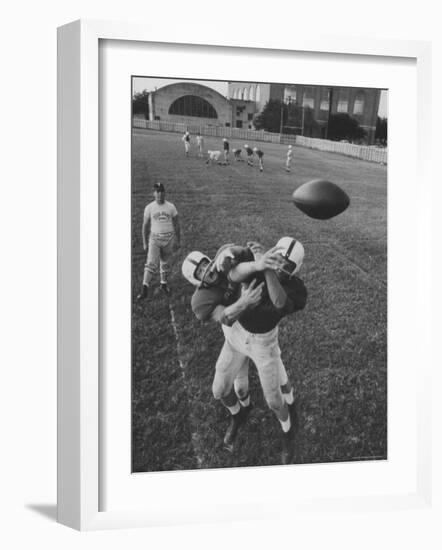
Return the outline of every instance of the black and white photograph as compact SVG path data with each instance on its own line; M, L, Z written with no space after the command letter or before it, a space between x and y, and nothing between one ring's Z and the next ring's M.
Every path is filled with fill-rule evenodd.
M132 469L134 473L166 471L387 460L387 160L388 90L348 86L288 82L284 83L195 80L137 75L131 81L131 207Z

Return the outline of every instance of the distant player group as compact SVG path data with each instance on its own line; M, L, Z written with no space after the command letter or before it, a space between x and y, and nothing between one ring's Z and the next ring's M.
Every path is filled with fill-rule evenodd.
M253 168L255 156L257 159L260 172L264 172L264 152L259 147L250 147L248 143L241 148L233 148L231 151L235 162L244 162L242 155L243 149L245 153L247 165ZM222 150L207 150L206 157L206 164L216 164L226 166L230 164L230 144L227 138L223 138L222 143ZM204 158L205 154L204 142L204 138L199 132L196 136L197 153L199 158ZM185 155L189 157L191 146L191 135L187 130L182 138L185 150ZM292 145L288 145L285 167L286 172L290 173L293 155Z

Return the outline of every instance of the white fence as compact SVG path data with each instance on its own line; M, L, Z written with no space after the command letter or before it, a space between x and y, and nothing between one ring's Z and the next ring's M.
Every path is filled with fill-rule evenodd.
M219 126L202 126L164 121L151 121L139 118L133 118L133 127L137 128L182 133L183 135L186 130L193 134L200 133L205 136L233 138L251 141L258 141L282 144L293 144L304 147L328 152L337 153L361 159L372 162L387 164L387 149L365 146L307 137L276 133Z
M320 139L313 138L309 138L302 136L296 136L296 145L328 152L337 153L353 157L372 162L387 164L388 152L386 148L382 148L366 146L362 146L353 144Z

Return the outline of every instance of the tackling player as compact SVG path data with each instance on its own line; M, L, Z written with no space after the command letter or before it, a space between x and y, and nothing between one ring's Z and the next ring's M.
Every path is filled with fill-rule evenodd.
M282 428L282 464L289 464L293 457L296 414L293 391L280 356L278 340L278 324L283 317L305 307L307 293L303 282L295 276L302 264L304 253L302 245L293 239L287 237L280 240L277 246L264 253L261 245L257 243L249 243L255 260L236 264L229 272L229 280L234 283L251 277L255 277L251 283L242 286L242 293L238 301L227 307L217 303L213 292L208 286L204 296L198 295L198 290L192 299L192 306L197 317L204 320L209 312L210 317L222 323L225 341L216 365L216 371L212 389L216 399L220 399L232 414L231 421L224 440L227 445L232 443L240 426L245 422L247 412L240 407L233 389L235 379L240 373L243 385L249 380L244 374L250 358L255 363L267 403L277 416ZM255 291L252 303L248 302L248 293L261 289L258 297Z

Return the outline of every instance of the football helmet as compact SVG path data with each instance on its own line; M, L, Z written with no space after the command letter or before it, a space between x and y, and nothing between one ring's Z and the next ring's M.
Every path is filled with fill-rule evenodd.
M277 246L281 248L280 252L283 257L286 261L286 265L280 270L290 276L291 276L299 272L303 262L304 258L304 248L302 244L294 238L288 237L284 237L278 240Z
M184 277L193 285L197 287L205 286L207 287L215 285L218 281L219 277L219 273L213 269L213 262L209 257L198 251L193 251L186 257L182 265L182 272Z

